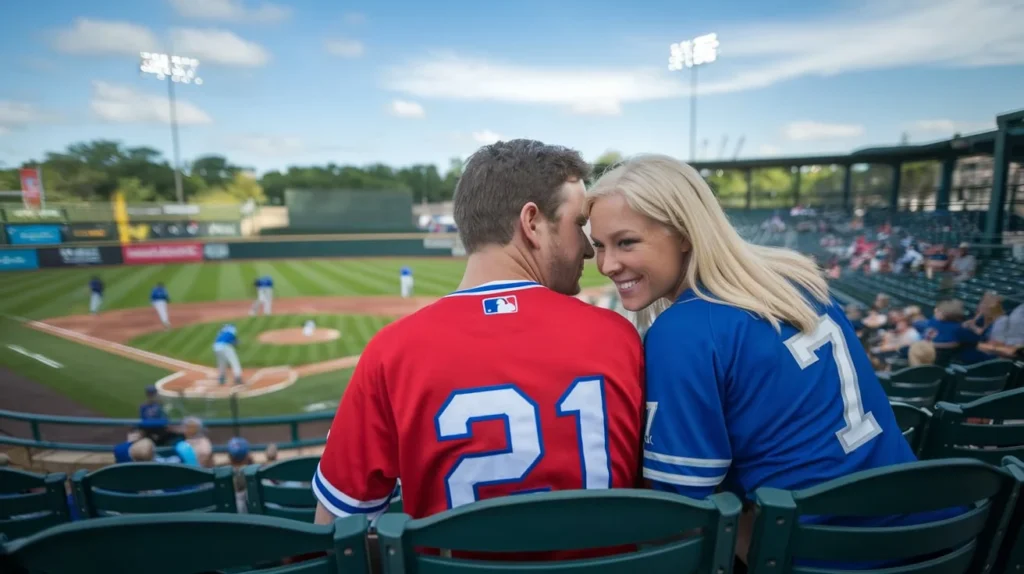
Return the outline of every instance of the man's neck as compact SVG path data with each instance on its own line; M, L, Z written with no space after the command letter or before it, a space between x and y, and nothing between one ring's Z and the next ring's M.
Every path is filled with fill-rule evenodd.
M458 290L468 289L496 281L521 280L542 283L538 275L520 254L508 248L488 246L470 255L467 260L466 269Z

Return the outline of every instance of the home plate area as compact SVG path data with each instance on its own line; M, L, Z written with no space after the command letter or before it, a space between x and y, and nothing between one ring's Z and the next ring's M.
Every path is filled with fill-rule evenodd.
M279 391L295 383L299 375L297 371L290 367L285 366L256 369L243 369L243 385L234 385L230 372L227 373L224 385L219 384L216 370L198 370L180 371L157 381L156 386L159 394L169 397L204 398L228 398L233 395L243 398L263 395Z

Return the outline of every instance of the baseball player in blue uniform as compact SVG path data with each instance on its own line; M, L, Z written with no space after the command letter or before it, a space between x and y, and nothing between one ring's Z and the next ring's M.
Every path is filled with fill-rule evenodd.
M214 352L217 359L217 364L219 375L219 384L223 385L226 379L225 372L228 365L231 367L235 385L242 384L242 370L238 356L235 348L238 342L237 331L235 325L228 323L221 328L216 337L213 347Z
M254 282L257 293L257 298L253 303L250 310L250 316L256 315L261 305L263 309L263 314L267 315L271 314L273 294L273 281L270 276L266 275L257 278Z
M164 325L165 329L170 328L170 322L168 316L168 311L167 306L170 299L165 287L162 283L158 283L151 292L151 303L158 315L162 324Z
M412 294L414 281L411 267L403 266L400 271L400 281L401 297L406 298L410 297Z
M102 304L102 299L104 288L104 284L98 276L94 276L90 281L89 285L90 293L90 314L97 314Z

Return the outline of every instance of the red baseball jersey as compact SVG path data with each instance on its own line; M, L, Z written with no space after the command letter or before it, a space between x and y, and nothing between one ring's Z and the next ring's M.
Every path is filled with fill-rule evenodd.
M641 452L644 365L641 337L624 317L527 281L500 281L453 293L385 327L367 345L337 410L312 488L321 503L338 517L362 512L374 518L386 510L400 480L404 512L417 519L484 498L546 490L628 488L637 486Z

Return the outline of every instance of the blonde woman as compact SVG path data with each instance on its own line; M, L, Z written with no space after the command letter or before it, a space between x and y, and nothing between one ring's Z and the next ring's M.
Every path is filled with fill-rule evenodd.
M622 303L645 333L646 389L647 412L643 474L653 488L701 499L721 487L750 500L758 487L800 489L858 471L915 460L867 356L842 308L830 298L825 280L809 259L792 251L749 244L732 227L707 184L693 167L666 156L649 155L630 159L606 172L588 192L587 206L599 270L616 284Z

